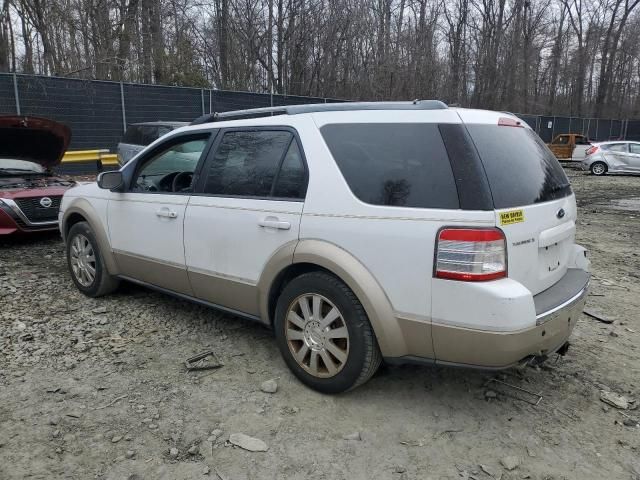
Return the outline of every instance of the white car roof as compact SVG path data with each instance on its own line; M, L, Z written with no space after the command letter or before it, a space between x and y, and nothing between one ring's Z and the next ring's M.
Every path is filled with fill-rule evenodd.
M417 104L413 102L376 102L300 105L289 107L278 107L262 109L253 109L235 112L222 112L220 121L211 116L211 121L177 129L172 133L176 134L192 131L199 131L215 128L270 126L295 126L301 118L311 117L318 127L328 124L345 123L468 123L497 124L500 118L507 118L520 122L524 127L529 128L525 122L513 114L506 112L450 107L438 101L422 101ZM247 115L258 114L267 115L256 118L233 118L234 113L241 115L243 111ZM422 102L434 102L427 104L427 108L419 108Z

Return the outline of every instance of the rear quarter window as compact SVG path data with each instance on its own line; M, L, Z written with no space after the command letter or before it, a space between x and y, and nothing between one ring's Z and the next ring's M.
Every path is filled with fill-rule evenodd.
M569 181L558 161L538 136L529 128L479 124L468 124L467 128L480 156L486 172L495 208L500 209L539 203L565 197L572 193Z
M448 156L437 124L368 124L331 124L321 127L321 133L346 182L355 196L362 201L374 205L426 208L456 209L460 206L455 182Z
M128 144L141 145L142 139L142 134L141 127L136 125L130 125L127 129L124 135L122 142Z

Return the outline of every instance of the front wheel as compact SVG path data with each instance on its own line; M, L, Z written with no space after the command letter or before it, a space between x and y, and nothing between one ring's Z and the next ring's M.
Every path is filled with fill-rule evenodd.
M73 282L82 293L90 297L98 297L113 292L119 285L118 279L109 274L104 263L94 234L87 222L78 222L71 227L67 236L66 249L67 261Z
M364 309L357 298L347 285L331 274L323 272L311 272L293 279L285 288L278 299L274 324L277 343L286 363L296 376L308 386L323 393L337 393L352 389L364 383L375 373L381 362L381 356L374 333Z
M595 162L591 165L590 170L593 175L600 176L606 174L607 170L607 165L603 162L598 162L600 161L596 162Z

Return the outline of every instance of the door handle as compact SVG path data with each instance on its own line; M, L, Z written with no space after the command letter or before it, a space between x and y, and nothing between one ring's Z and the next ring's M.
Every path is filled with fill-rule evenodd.
M269 228L279 229L284 230L288 230L291 228L291 224L285 221L281 221L276 217L267 217L264 219L259 221L258 223L260 227Z
M157 209L156 214L159 217L161 217L173 219L177 218L177 212L170 210L167 208L162 208L158 210Z

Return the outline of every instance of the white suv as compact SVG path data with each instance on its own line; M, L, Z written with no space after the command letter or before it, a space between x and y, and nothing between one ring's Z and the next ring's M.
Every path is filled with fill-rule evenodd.
M414 362L504 368L520 362L543 359L551 353L566 350L568 338L583 308L590 274L585 249L575 244L576 201L567 178L554 156L530 128L508 113L449 108L436 100L403 103L356 103L309 105L213 114L160 138L119 171L102 173L97 183L69 189L61 204L60 221L73 280L81 292L94 297L113 291L121 278L271 325L283 357L300 380L319 391L334 393L355 387L371 377L383 359L390 363Z

